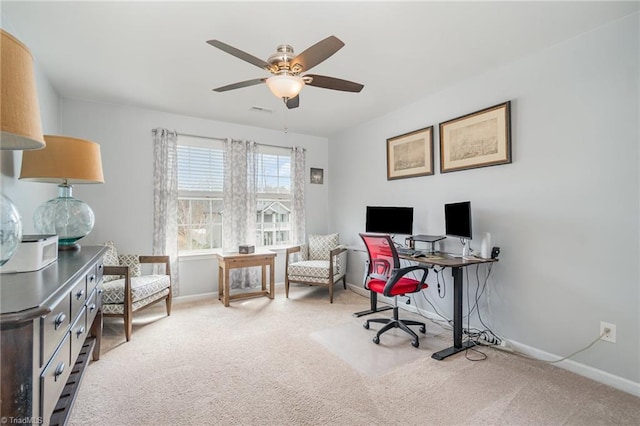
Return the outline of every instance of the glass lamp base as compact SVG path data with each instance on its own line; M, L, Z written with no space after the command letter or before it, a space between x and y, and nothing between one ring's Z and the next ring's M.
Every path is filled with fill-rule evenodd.
M90 233L93 228L95 219L93 211L87 204L82 201L72 197L72 186L63 184L58 186L59 190L59 194L58 198L50 200L37 208L34 214L34 226L37 232L44 234L54 234L58 235L59 241L59 250L78 250L80 247L77 241Z
M2 193L0 207L0 266L4 265L15 253L22 239L22 224L20 215L12 201Z
M79 243L76 242L64 243L59 242L58 246L58 250L61 251L73 251L77 250L79 251L81 247Z

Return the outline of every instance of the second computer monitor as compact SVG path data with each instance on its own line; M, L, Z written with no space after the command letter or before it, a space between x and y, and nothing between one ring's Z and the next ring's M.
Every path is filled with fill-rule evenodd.
M445 212L445 235L452 237L456 237L467 240L472 240L472 228L471 205L470 201L461 202L445 204L444 208Z

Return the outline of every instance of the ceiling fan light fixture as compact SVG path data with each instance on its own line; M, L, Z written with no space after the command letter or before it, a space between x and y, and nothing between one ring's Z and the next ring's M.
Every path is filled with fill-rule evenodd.
M266 84L274 95L279 98L291 99L298 95L304 86L304 80L300 77L289 75L277 75L271 77L266 80Z

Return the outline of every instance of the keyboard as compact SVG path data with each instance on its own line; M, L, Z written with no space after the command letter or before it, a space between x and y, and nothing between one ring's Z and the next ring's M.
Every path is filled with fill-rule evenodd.
M408 248L401 247L397 248L398 255L411 256L414 254L415 254L415 250Z

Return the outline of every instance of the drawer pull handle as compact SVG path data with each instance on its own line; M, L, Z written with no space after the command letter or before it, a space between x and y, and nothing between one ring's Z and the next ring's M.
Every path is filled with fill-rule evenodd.
M92 304L91 304L89 308L90 312L93 312L96 308L96 304L94 303Z
M58 377L64 372L65 366L64 362L61 362L56 368L54 372L54 378L57 382Z
M54 324L54 329L56 329L56 330L64 323L66 319L66 315L64 313L60 313L55 317Z
M83 297L85 293L84 289L82 289L78 291L76 295L77 299L79 300Z
M89 278L90 283L91 282L95 281L95 275L91 275Z
M84 328L86 327L82 326L81 327L77 329L76 334L78 339L82 334L84 334L86 329Z

